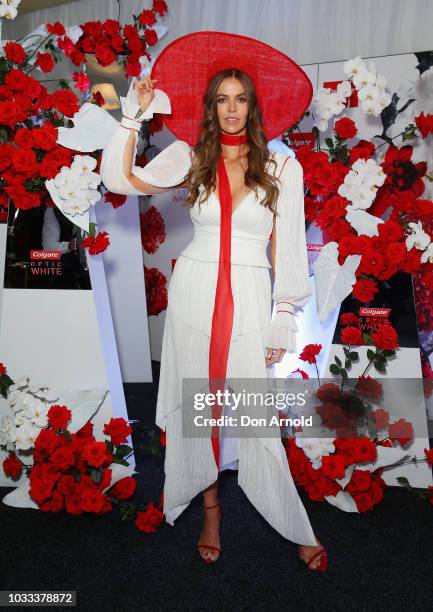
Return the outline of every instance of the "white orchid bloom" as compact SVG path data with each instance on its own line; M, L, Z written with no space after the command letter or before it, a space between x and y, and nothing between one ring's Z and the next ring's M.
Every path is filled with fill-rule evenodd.
M377 102L380 100L381 92L375 85L368 85L358 90L358 99L362 101L369 100L373 102Z
M427 246L427 248L422 255L420 259L422 263L433 263L433 242L429 242L431 243Z
M35 440L40 432L40 428L28 422L21 427L17 428L16 432L15 441L15 446L17 450L28 450L34 447Z
M343 65L343 70L346 75L350 78L352 78L360 72L365 70L365 64L360 56L356 56L355 58L347 60Z
M352 90L351 85L349 80L344 80L346 81L341 81L337 86L337 94L346 98L350 97L352 93Z
M72 199L65 199L62 205L62 210L69 215L74 216L77 214L82 214L86 212L90 207L90 202L86 199L70 198Z
M407 237L405 242L407 250L411 250L415 246L419 250L425 250L431 242L430 237L422 228L422 224L420 220L416 223L414 222L410 222L409 225L411 232Z
M374 85L376 78L376 74L365 69L364 71L360 71L356 76L354 76L352 80L357 90L358 89L363 88L367 86Z
M375 85L379 90L381 90L385 89L387 82L387 81L386 77L382 75L376 74L376 78Z
M101 179L100 175L94 172L88 172L81 175L78 179L78 184L81 189L86 189L96 190L101 183Z
M11 5L2 5L4 4L0 5L0 18L13 19L17 16L18 13L17 8Z
M87 173L92 171L97 165L97 161L94 157L87 155L75 155L73 161L71 165L71 170L75 171L76 170L82 173Z

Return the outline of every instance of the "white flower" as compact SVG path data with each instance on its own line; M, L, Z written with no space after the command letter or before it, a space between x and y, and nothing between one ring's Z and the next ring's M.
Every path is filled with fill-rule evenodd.
M354 86L358 89L373 85L376 80L376 74L369 71L365 69L361 71L356 75L352 79Z
M431 243L427 246L427 248L421 256L420 261L421 259L421 263L425 263L430 262L428 263L433 263L433 242L429 242Z
M354 58L346 61L343 66L343 70L346 75L350 78L352 78L357 75L361 71L365 71L365 65L363 61L359 55Z
M17 450L28 450L34 447L35 438L36 439L40 432L40 428L34 425L28 421L28 422L21 427L17 428L16 432L15 441L15 446Z
M13 19L17 16L18 11L17 10L14 6L1 4L0 7L0 18Z
M335 447L333 443L335 438L306 438L296 436L295 441L297 446L302 449L305 454L312 463L314 469L320 469L322 461L321 460L323 456L328 455L335 452Z
M83 199L81 200L77 198L72 198L64 201L62 205L62 210L69 215L74 216L77 214L82 214L86 212L89 208L90 204L87 200Z
M79 173L84 173L91 172L95 168L97 164L97 160L93 157L88 155L75 155L73 161L71 165L71 170L78 170Z
M366 100L375 101L379 101L381 93L379 89L373 85L368 85L358 90L358 99L362 101Z
M430 240L430 236L422 229L422 225L421 221L416 222L410 222L409 225L411 232L407 237L405 242L406 244L407 250L411 250L415 246L419 250L425 250L429 246Z
M0 428L0 446L5 446L7 451L14 449L14 444L16 428L14 420L10 415L5 415L2 420Z
M345 81L341 81L337 86L337 94L346 98L350 97L352 92L350 81L346 80Z

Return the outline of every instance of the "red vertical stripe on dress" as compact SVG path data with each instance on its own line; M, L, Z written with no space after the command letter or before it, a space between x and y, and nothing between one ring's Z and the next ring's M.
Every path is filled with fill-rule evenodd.
M220 156L218 163L218 194L220 206L220 252L217 282L211 332L209 358L209 385L211 393L216 393L219 389L224 392L228 358L233 322L234 304L231 285L231 236L232 200L229 180L222 156ZM219 429L217 425L212 427L211 436L212 446L216 464L219 470L220 448ZM212 407L212 418L220 418L222 411L222 406L215 403Z

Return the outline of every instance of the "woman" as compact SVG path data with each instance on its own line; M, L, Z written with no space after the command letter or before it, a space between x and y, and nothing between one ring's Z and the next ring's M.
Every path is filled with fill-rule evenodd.
M327 553L314 534L291 477L280 435L260 437L254 430L238 438L225 437L224 430L213 432L210 446L208 437L184 437L185 405L182 401L182 380L208 378L211 390L223 389L226 377L261 379L268 377L268 367L280 361L286 350L294 351L296 327L294 306L304 306L312 293L309 283L305 239L302 168L297 161L284 154L269 152L253 80L244 70L227 68L215 72L209 82L203 99L204 113L199 141L192 149L177 141L142 169L133 166L137 143L136 134L143 118L149 118L155 98L154 79L146 78L134 84L139 102L134 109L132 96L124 107L121 126L104 150L100 173L107 188L118 192L152 194L183 187L189 190L187 202L194 227L194 238L178 258L170 282L162 349L156 422L166 433L164 514L171 525L198 492L203 492L204 522L198 542L199 554L207 563L217 560L221 550L219 535L222 513L218 499L217 479L220 470L238 468L238 481L250 500L274 528L285 537L299 544L299 557L313 570L326 570ZM272 232L272 266L275 278L272 296L277 304L277 315L270 321L271 290L266 245ZM170 182L170 174L178 165L185 179ZM114 171L121 159L122 177ZM221 410L211 413L219 417Z

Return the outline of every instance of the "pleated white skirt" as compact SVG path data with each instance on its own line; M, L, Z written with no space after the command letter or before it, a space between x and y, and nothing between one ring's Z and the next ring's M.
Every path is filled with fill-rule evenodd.
M202 379L205 384L208 379L208 369L211 325L219 263L194 260L181 255L177 260L169 285L168 300L162 346L160 374L157 403L156 424L166 432L164 503L163 509L167 522L172 525L192 499L217 479L218 471L214 458L210 436L190 437L183 436L182 405L182 381L186 379ZM269 437L260 437L260 428L251 428L238 438L228 437L224 428L220 427L220 469L238 469L238 483L254 506L282 536L298 544L316 545L316 539L306 512L291 476L284 447L278 432ZM227 379L268 379L273 376L274 368L266 368L263 330L269 323L271 315L271 282L268 268L232 265L231 278L234 306L233 329L228 358ZM226 405L223 411L230 411Z

